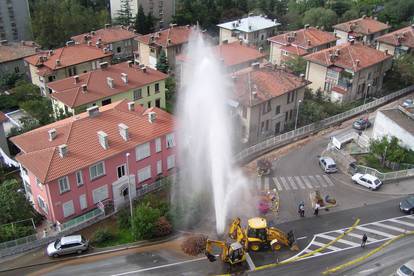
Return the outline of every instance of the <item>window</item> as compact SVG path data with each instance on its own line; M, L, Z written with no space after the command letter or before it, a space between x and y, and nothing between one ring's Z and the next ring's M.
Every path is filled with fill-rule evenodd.
M110 104L111 104L111 98L107 99L106 99L102 101L102 106L104 106Z
M78 171L77 170L76 175L77 186L82 186L84 184L83 179L82 171Z
M377 86L378 82L378 77L375 77L372 84L373 86Z
M117 47L117 53L121 53L121 47Z
M171 155L167 157L167 168L168 170L174 168L175 166L175 155Z
M275 126L275 134L281 133L280 132L280 122L278 122Z
M150 108L151 106L151 101L147 103L147 107Z
M105 169L104 162L101 162L94 165L89 168L90 175L90 179L92 180L97 178L105 174Z
M60 194L70 191L70 189L69 180L67 176L66 176L64 177L63 177L58 180L59 186Z
M288 111L286 111L285 114L285 122L289 121L288 120Z
M166 146L167 148L171 148L175 146L174 135L172 132L171 134L167 134L166 137Z
M36 178L36 183L39 188L39 189L43 190L43 185L37 177Z
M69 76L73 76L77 74L77 70L76 67L72 67L68 69Z
M147 96L150 96L150 86L147 86Z
M261 123L261 127L260 128L261 132L265 132L264 131L265 122L263 120Z
M136 159L137 161L141 160L150 156L150 144L148 141L147 143L140 145L136 147Z
M138 171L138 182L142 182L146 180L151 178L151 166L148 166Z
M48 213L48 209L47 205L42 198L43 197L38 196L38 206L46 213Z
M288 56L288 52L284 50L280 51L282 52L282 55L287 56Z
M275 116L276 115L280 114L280 108L281 108L279 104L276 108L275 112Z
M289 119L292 120L293 114L293 110L294 109L290 110L289 115Z
M70 201L63 203L62 207L63 209L63 213L64 217L67 217L73 215L75 212L73 202L71 199Z
M156 152L160 152L161 150L161 138L156 138L155 140Z
M325 82L324 89L324 91L330 92L332 88L332 83L330 82Z
M142 98L142 91L141 89L137 89L133 91L133 97L134 101Z
M160 91L159 83L156 83L155 86L155 93L159 93Z
M162 160L158 160L157 163L157 175L160 174L162 174Z
M266 120L266 124L265 129L267 132L269 129L269 120Z
M156 99L155 102L155 106L158 108L162 107L160 105L160 103L161 99Z
M93 203L95 204L104 200L108 198L108 187L105 185L103 186L93 190L92 193L93 199Z
M122 165L117 167L117 173L118 179L126 175L126 165L124 164Z
M87 208L86 194L83 194L79 196L79 201L80 207L82 210Z
M267 102L263 104L263 109L262 114L265 114L269 112L270 110L271 112L271 103L272 102L268 101Z
M243 118L247 118L247 107L243 106L242 109L242 116Z
M370 71L368 74L368 80L370 80L372 76L372 73Z
M14 69L15 73L19 73L20 71L19 67L17 65Z

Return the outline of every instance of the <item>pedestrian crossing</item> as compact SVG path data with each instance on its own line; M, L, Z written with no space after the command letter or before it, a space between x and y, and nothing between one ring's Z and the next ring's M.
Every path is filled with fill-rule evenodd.
M361 245L362 238L365 233L368 237L366 244L367 245L374 243L381 242L394 238L401 234L411 231L414 231L414 215L408 215L369 223L360 225L340 239L324 249L326 245L348 230L348 228L344 229L335 230L318 234L314 236L312 241L299 253L292 258L300 257L302 255L303 259L311 258L333 253L358 247ZM312 255L308 256L303 256L304 255L321 248L324 248L322 250Z
M320 188L326 188L331 187L335 185L333 181L326 175L311 175L307 176L280 176L272 177L273 185L269 184L270 178L268 177L264 177L265 188L272 188L270 189L276 188L279 192L284 191L291 191L304 190L308 189L310 190ZM261 188L261 180L258 180L258 184L259 182Z

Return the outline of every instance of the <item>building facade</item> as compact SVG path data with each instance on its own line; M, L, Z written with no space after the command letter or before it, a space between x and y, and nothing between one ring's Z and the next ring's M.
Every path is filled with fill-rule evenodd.
M25 66L24 58L33 55L37 53L39 48L34 42L30 42L26 41L16 42L0 41L0 74L17 74L23 76L30 81L29 67Z
M377 50L388 53L394 56L394 57L398 57L405 54L413 53L414 43L414 23L413 25L406 27L384 35L377 38Z
M50 221L59 224L95 209L100 202L112 202L116 208L127 202L129 193L134 197L137 189L152 183L161 177L167 176L175 169L175 145L173 129L173 116L157 108L146 109L124 100L101 108L93 107L85 113L40 128L12 138L12 142L22 151L15 157L21 165L21 174L27 196L34 204L35 209ZM31 143L34 139L38 143Z
M24 41L32 39L32 35L30 31L30 16L28 0L2 0L0 3L0 40L16 41L15 42L24 40Z

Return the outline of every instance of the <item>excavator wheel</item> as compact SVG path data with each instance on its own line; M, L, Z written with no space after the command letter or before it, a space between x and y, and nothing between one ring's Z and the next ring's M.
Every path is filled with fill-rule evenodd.
M259 251L261 247L260 243L254 242L255 243L250 243L249 245L249 249L253 251Z
M279 251L282 247L279 243L274 243L276 244L272 245L272 249L275 251Z

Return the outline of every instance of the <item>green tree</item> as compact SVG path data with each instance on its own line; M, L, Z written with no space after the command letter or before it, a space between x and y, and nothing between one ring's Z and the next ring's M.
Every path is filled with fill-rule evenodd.
M410 54L405 54L407 55L402 55L395 59L393 68L392 69L394 72L406 86L410 85L414 83L414 56Z
M297 57L292 58L285 62L285 65L287 69L291 71L296 75L304 74L306 70L306 61L303 57L299 56L295 56Z
M386 136L384 136L380 139L375 139L371 140L369 148L371 154L372 154L375 156L379 156L381 165L384 166L386 159L387 152L389 144L389 142Z
M48 98L41 98L39 99L35 99L26 101L20 104L20 108L27 112L30 115L38 121L40 125L45 125L50 123L54 121L52 115L53 111L52 107L51 102Z
M140 240L143 239L149 239L155 236L155 227L158 220L161 216L161 210L154 208L152 208L148 202L146 203L140 203L135 209L133 214L132 225L132 231L136 239Z
M147 25L147 21L145 13L143 8L142 5L139 5L138 11L136 16L135 18L135 22L134 26L137 33L138 32L140 34L147 34L149 33Z
M168 77L166 80L165 84L166 90L166 108L167 112L172 113L173 113L176 100L176 83L174 78L172 77Z
M388 0L384 6L384 10L380 14L378 18L384 22L388 21L394 28L403 27L401 26L406 24L413 19L414 9L414 0Z
M317 26L324 27L326 31L327 30L331 30L333 25L335 25L337 21L337 16L335 12L329 9L325 9L325 8L320 7L318 8L312 8L305 12L303 18L303 24L308 24L312 26Z
M164 50L161 50L161 52L157 61L156 65L156 69L164 73L168 73L169 67L168 60L166 54Z

